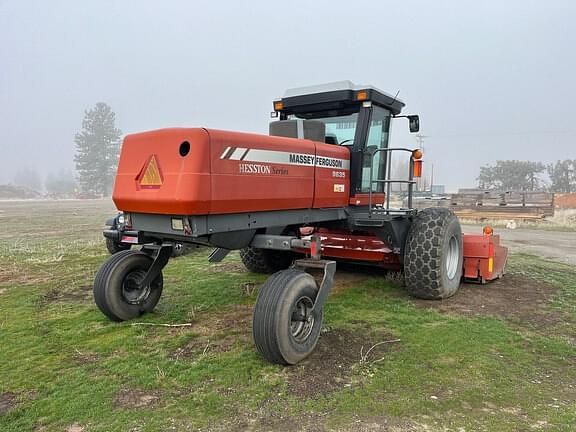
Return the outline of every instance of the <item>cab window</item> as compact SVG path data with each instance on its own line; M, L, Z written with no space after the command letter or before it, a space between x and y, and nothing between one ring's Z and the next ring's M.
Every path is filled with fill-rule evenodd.
M325 134L327 143L339 145L352 146L356 130L358 119L358 112L352 114L330 117L316 117L310 118L315 121L319 121L325 123ZM291 115L288 119L297 119L297 116Z
M390 111L380 107L374 106L366 144L366 150L373 148L387 148L388 144L390 125L390 120L391 116ZM385 152L379 152L374 156L373 160L372 179L383 179L386 171L386 156ZM361 193L368 193L370 188L370 157L367 151L364 157L364 161L362 174ZM384 184L381 183L372 185L372 192L382 192Z

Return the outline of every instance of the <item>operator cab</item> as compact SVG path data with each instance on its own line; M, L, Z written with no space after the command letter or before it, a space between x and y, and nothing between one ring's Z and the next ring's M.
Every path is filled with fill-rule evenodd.
M399 99L372 86L366 85L355 85L349 80L321 85L290 89L286 91L283 97L274 101L274 111L271 115L280 119L270 124L270 135L276 135L308 139L348 147L351 153L351 194L368 193L371 187L370 168L372 163L373 179L386 179L386 166L387 152L382 151L372 155L372 150L388 148L391 118L406 117L410 120L410 132L416 132L420 129L418 116L399 116L405 104ZM382 192L383 184L379 183L374 191Z

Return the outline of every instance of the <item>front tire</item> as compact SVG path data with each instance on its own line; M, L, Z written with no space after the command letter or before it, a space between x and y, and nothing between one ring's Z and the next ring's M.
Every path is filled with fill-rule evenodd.
M95 302L99 309L109 318L114 321L124 321L133 319L147 312L151 312L158 302L161 296L163 287L163 277L161 272L147 287L139 287L138 282L143 279L153 261L152 257L142 252L129 250L120 252L111 256L101 267L96 276L93 288Z
M278 364L287 365L295 364L307 357L314 350L319 338L323 316L322 309L312 309L318 292L318 287L313 277L304 271L296 269L288 269L276 273L269 278L262 287L257 299L253 317L253 337L258 350L267 361Z
M458 219L452 211L446 208L428 208L419 212L413 222L407 237L404 260L404 268L406 288L410 295L423 299L442 299L450 297L456 293L460 285L463 269L463 243L461 227Z

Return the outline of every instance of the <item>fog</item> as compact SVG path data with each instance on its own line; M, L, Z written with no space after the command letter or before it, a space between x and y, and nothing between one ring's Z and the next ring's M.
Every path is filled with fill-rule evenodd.
M474 185L479 166L500 159L521 159L547 162L576 157L576 55L576 3L569 1L355 1L235 2L153 1L0 1L0 183L10 182L20 167L36 169L42 178L63 168L73 169L74 135L80 129L84 111L100 101L108 103L116 113L118 126L125 133L172 126L199 126L266 133L273 100L288 88L348 79L357 83L372 84L406 101L406 113L420 113L426 164L434 164L435 183L445 184L448 190ZM416 141L404 120L393 123L393 139L397 145L416 146Z

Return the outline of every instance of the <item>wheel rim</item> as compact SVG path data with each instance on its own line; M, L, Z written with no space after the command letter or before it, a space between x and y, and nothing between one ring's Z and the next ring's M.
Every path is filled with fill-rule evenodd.
M449 241L447 254L446 259L446 271L448 279L453 279L457 273L460 254L460 246L458 241L456 237L452 236Z
M311 334L314 324L315 319L312 313L313 303L309 297L305 296L299 298L295 303L292 311L291 322L290 324L292 337L299 342L304 342Z
M138 270L130 273L126 276L123 282L122 287L122 295L126 302L132 304L140 304L147 300L151 290L150 285L143 287L140 286L140 282L144 279L146 272L142 270Z

